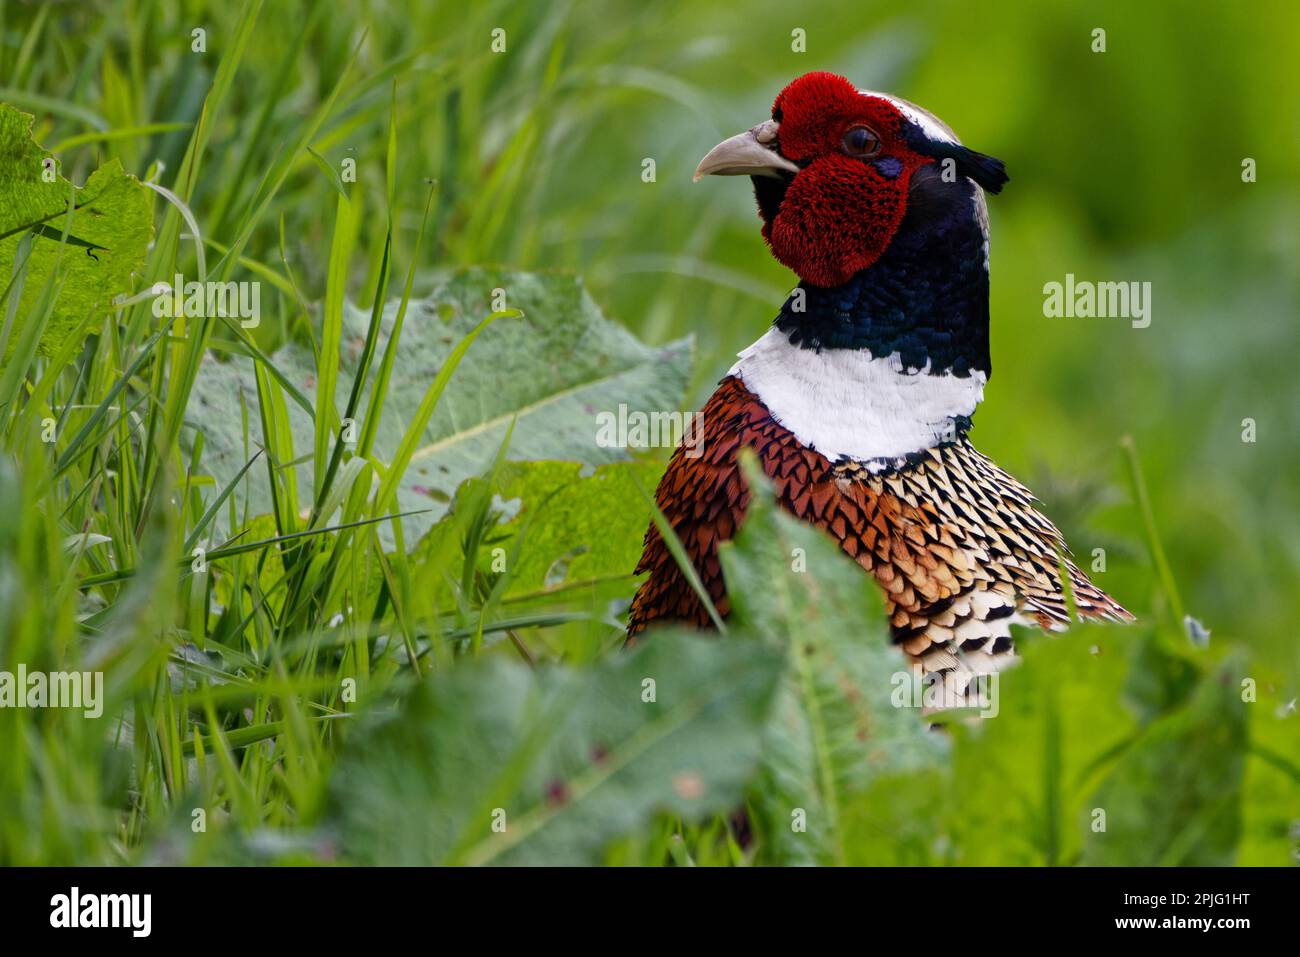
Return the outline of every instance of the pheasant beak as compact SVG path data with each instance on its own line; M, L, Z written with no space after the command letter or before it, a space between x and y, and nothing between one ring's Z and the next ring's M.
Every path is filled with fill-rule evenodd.
M799 172L799 167L780 155L773 147L777 140L779 125L775 120L767 120L747 131L725 140L709 151L701 161L694 175L695 183L707 175L736 175L765 176L780 179Z

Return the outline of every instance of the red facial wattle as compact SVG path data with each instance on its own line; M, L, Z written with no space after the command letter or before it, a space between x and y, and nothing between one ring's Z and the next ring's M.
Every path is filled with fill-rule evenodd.
M834 153L814 159L789 185L776 217L764 223L762 232L777 259L810 284L827 287L840 285L878 259L896 232L906 212L908 185L912 171L930 159L912 156L897 162L898 174L889 178L871 163Z

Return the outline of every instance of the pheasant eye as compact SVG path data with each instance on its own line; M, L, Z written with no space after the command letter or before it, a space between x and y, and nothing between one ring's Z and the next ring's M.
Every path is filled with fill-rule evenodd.
M845 134L842 141L845 152L854 156L868 156L873 154L878 150L880 145L878 137L868 127L859 125L850 128Z

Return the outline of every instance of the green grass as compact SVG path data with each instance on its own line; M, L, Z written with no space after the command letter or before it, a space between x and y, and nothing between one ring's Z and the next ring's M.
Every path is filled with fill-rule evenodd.
M821 753L817 800L837 809L836 862L1070 863L1089 859L1078 815L1102 780L1115 806L1138 808L1157 770L1197 756L1217 700L1190 687L1222 670L1258 681L1249 731L1222 746L1246 760L1228 846L1240 863L1286 863L1300 811L1300 717L1284 715L1300 684L1300 488L1294 480L1300 392L1295 376L1300 159L1293 147L1300 30L1288 4L1179 13L1160 5L1007 3L975 25L962 3L817 5L806 11L766 1L741 18L726 4L425 4L170 3L0 4L0 100L36 116L34 135L77 186L110 160L172 195L150 195L156 232L132 291L172 277L262 281L262 325L250 331L217 319L157 320L148 297L89 316L53 350L36 347L67 289L53 279L18 318L26 335L0 376L0 668L104 671L105 720L59 710L0 712L0 863L335 862L339 766L350 767L374 720L406 706L414 684L489 659L580 674L620 653L617 616L635 584L628 572L582 575L567 587L519 587L510 572L558 521L540 494L515 526L502 501L512 450L504 443L427 538L410 542L398 515L427 426L449 395L485 386L456 377L456 362L516 311L486 308L416 395L392 395L394 363L433 319L415 307L448 269L483 264L578 271L607 314L652 345L694 335L696 361L683 406L696 409L739 349L761 334L792 279L763 249L747 188L735 180L690 185L694 162L718 139L761 120L782 83L805 69L828 68L927 105L977 148L1006 160L1013 181L991 202L994 372L973 439L1038 493L1086 568L1105 550L1100 583L1143 619L1130 635L1088 631L1061 653L1086 670L1077 642L1100 643L1132 670L1100 665L1095 685L1072 683L1066 667L1032 662L1006 688L1026 703L994 732L955 730L951 768L902 762L846 784ZM600 851L609 863L697 865L792 861L751 788L755 841L744 847L727 813L685 814L668 804ZM1065 276L1153 281L1154 324L1042 318L1042 284ZM213 356L255 369L256 404L222 427L239 438L247 473L218 479L195 386ZM82 255L75 222L21 242L59 243L64 261ZM288 342L314 357L311 388L281 359ZM1209 649L1192 649L1181 631L1185 613L1213 630ZM1152 847L1196 861L1197 838L1184 832ZM1010 787L1017 812L945 803L932 786L1001 808ZM643 529L651 509L630 482L625 507ZM266 483L272 504L254 509L246 477ZM1035 756L1018 753L1011 732L1033 730ZM1108 53L1088 51L1092 27L1108 29ZM341 422L359 417L358 443L339 442ZM808 29L809 53L790 51L792 28ZM1244 156L1258 159L1259 182L1240 182ZM619 549L635 554L640 533L620 532ZM1241 441L1244 418L1257 421L1257 442ZM641 180L643 158L656 159L656 182ZM206 30L206 52L191 52L193 29ZM506 52L489 48L496 27L506 29Z

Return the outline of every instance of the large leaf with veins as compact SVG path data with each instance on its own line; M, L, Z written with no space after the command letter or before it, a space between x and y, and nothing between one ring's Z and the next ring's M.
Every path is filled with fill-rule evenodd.
M430 509L403 521L406 540L413 543L443 512L460 482L485 470L499 448L511 423L515 424L507 457L518 460L561 460L595 466L628 458L626 450L597 444L599 412L617 413L620 404L645 412L678 410L687 381L693 347L688 338L660 347L644 345L622 327L604 317L578 277L560 273L533 274L478 267L456 273L443 282L426 298L410 303L375 446L378 459L387 463L425 390L454 346L485 316L502 304L523 311L523 318L496 320L480 334L456 371L431 420L398 490L400 510ZM191 429L204 431L208 442L201 463L223 488L245 462L240 399L249 406L250 443L261 444L256 387L251 359L239 357L223 361L210 356L202 368L188 411ZM342 413L364 343L368 314L349 308L345 313L336 405ZM271 360L315 403L316 364L309 347L293 342L274 353ZM312 448L312 423L305 411L290 401L295 456L304 456ZM265 469L255 468L244 478L252 512L271 510ZM384 310L379 348L382 355L398 305L391 301ZM310 464L296 466L302 500L309 500ZM364 418L369 386L357 418Z

